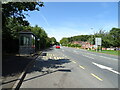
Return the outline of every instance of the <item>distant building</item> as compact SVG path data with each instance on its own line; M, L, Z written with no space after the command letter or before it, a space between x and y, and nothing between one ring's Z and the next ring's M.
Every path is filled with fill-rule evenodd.
M92 46L89 42L79 41L74 41L71 43L76 44L82 45L81 46L81 48L86 49L92 48L91 49L95 46L93 44Z

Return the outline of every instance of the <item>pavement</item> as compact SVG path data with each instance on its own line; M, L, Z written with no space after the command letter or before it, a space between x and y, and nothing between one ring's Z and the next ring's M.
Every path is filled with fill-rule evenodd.
M13 55L9 55L5 56L2 60L2 74L1 81L2 79L2 83L1 87L2 85L2 90L8 89L12 89L14 86L14 90L17 86L17 85L21 79L23 75L23 71L24 73L27 67L28 69L28 65L32 62L35 61L35 57L36 58L38 54L34 54L30 56L25 56Z
M102 88L100 89L107 88L105 89L109 88L109 90L118 90L119 87L118 78L120 75L120 73L118 69L118 56L115 56L104 54L93 52L89 52L85 50L73 48L63 47L60 48L62 49L57 49L53 47L48 50L42 52L42 55L38 57L35 61L35 62L31 68L29 68L23 81L20 87L21 89L24 88Z

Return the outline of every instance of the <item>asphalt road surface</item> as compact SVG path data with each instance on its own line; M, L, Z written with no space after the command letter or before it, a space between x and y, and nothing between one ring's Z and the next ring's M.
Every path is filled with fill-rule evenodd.
M61 47L61 49L57 49L54 47L52 48L48 49L50 50L43 51L42 55L37 58L33 66L29 69L23 82L20 88L118 88L118 77L120 74L120 72L118 72L118 56L109 55L105 54L102 54L94 52L90 52L86 50L78 49L75 48Z

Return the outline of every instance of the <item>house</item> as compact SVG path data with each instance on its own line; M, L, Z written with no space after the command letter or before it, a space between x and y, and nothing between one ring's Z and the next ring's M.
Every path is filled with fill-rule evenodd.
M92 48L91 49L95 46L93 44L92 46L89 42L79 41L74 41L71 43L76 44L82 45L81 46L81 48L86 49Z

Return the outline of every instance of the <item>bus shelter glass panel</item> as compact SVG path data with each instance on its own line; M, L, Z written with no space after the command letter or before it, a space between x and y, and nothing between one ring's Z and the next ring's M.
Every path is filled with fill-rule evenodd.
M32 47L35 48L35 37L32 35L31 34L32 40Z
M20 41L19 52L21 54L30 54L35 53L35 36L32 34L27 34L29 33L25 34L20 34L20 39L19 37Z
M20 41L20 45L23 46L30 46L30 37L26 36L21 36Z

